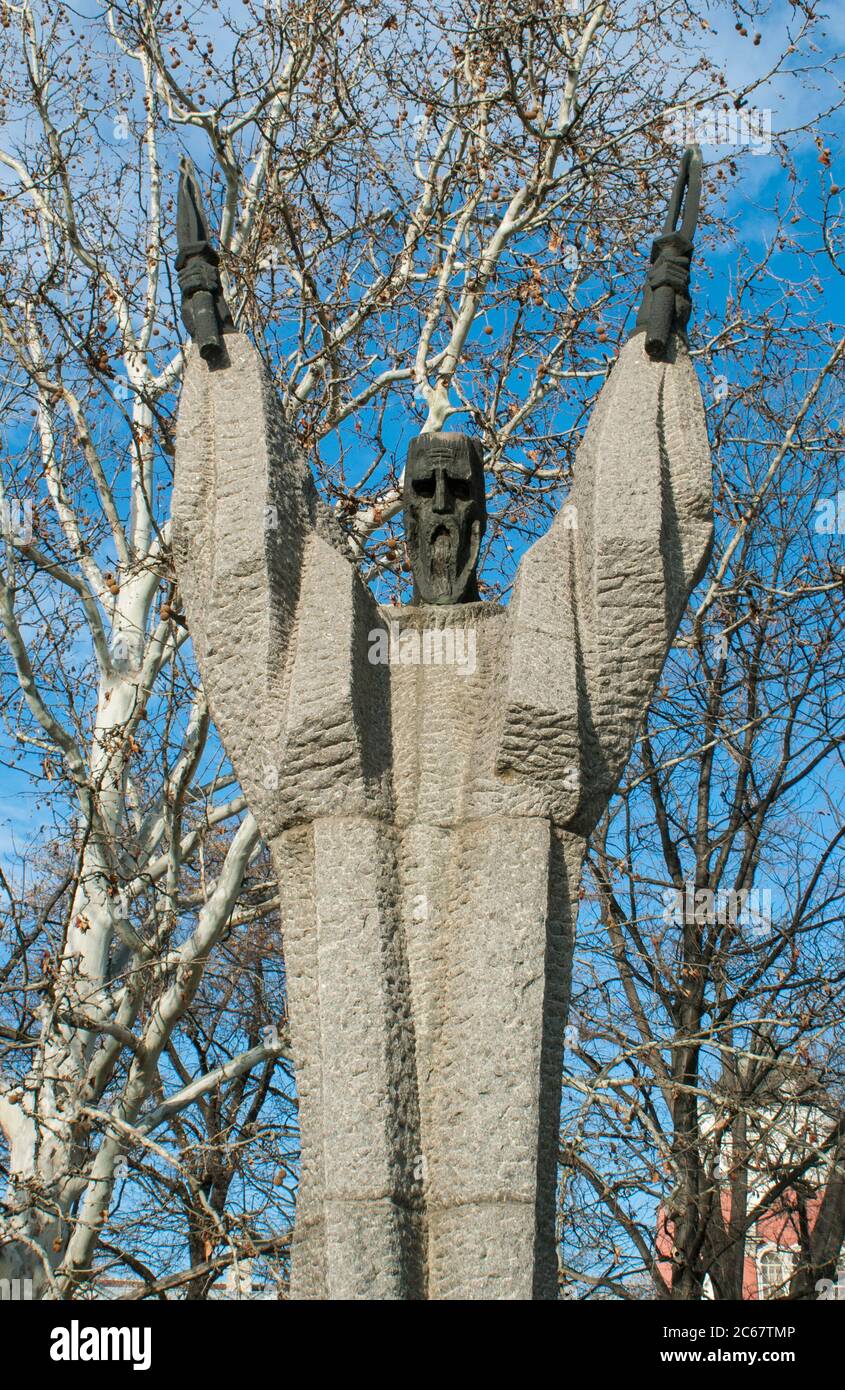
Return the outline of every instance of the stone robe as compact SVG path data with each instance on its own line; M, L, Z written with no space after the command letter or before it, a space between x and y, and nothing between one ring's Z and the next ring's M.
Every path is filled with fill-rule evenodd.
M673 338L665 363L650 360L639 333L625 345L595 405L578 457L571 495L548 532L522 558L510 603L380 609L360 579L282 416L258 354L243 335L226 335L227 361L213 368L190 349L179 410L173 536L180 591L213 718L271 852L279 881L302 1145L291 1295L311 1299L547 1299L556 1297L555 1192L563 1042L581 867L587 837L618 783L690 592L702 573L711 540L710 456L699 387L686 347Z

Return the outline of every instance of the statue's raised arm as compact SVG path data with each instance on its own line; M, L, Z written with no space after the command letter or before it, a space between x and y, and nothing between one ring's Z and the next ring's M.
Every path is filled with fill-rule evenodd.
M367 735L360 728L360 692L353 689L349 664L335 654L350 648L360 623L375 624L375 605L344 552L344 540L326 505L319 498L307 463L283 416L281 405L256 348L235 329L221 289L217 255L210 243L196 178L188 160L182 162L177 219L179 276L185 322L194 341L188 346L178 416L173 512L173 548L182 599L211 712L262 833L270 840L277 829L281 806L289 818L327 778L325 763L334 759L335 785L364 794Z
M687 348L685 329L690 314L689 271L700 183L700 152L693 146L685 154L663 233L654 243L643 302L634 333L623 348L598 397L576 459L571 495L550 529L522 559L512 601L512 656L498 767L547 781L550 811L587 834L617 783L692 589L704 571L712 538L711 461L701 391ZM675 230L685 187L687 193L682 230Z

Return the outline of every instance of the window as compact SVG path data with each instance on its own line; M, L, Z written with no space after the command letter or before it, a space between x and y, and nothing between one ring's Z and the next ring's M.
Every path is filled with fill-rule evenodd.
M759 1252L757 1261L759 1293L761 1299L784 1297L788 1292L794 1265L793 1253L789 1250L768 1245Z

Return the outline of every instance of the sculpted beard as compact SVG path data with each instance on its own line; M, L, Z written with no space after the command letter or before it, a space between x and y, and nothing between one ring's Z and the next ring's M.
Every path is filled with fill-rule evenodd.
M482 538L486 525L483 454L478 442L458 433L441 433L421 436L411 442L405 476L404 493L406 540L414 577L414 604L448 605L479 600L476 572Z

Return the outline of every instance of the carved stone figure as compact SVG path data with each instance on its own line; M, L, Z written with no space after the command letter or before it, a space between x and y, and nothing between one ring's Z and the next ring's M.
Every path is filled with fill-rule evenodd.
M546 535L523 555L509 605L479 602L475 571L485 520L481 450L475 441L451 434L427 435L412 444L404 487L415 602L381 610L359 577L332 515L322 503L255 349L241 333L227 333L216 365L189 348L179 411L173 537L180 588L211 711L278 871L302 1143L292 1282L294 1298L526 1299L557 1297L554 1209L563 1041L581 868L586 839L616 787L692 587L702 574L711 538L710 457L700 392L683 336L670 322L662 358L646 352L647 323L625 345L599 396L578 455L571 496Z

